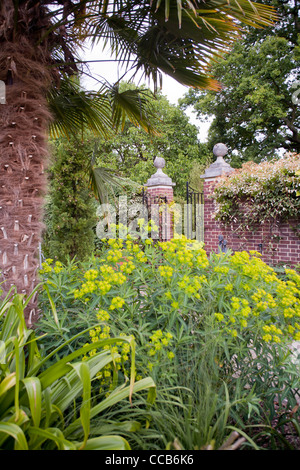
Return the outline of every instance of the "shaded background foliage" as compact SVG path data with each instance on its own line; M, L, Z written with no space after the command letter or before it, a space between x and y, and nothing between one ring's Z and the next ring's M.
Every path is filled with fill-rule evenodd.
M74 137L70 140L62 139L54 141L52 145L54 160L49 172L50 178L50 190L47 199L45 214L46 229L43 240L43 248L44 256L66 262L68 257L82 260L92 255L95 245L95 233L94 228L97 222L95 197L89 187L87 172L85 171L87 155L87 145Z
M176 184L174 191L176 202L185 202L187 180L194 187L199 189L202 183L200 176L211 160L211 155L206 145L200 142L197 127L191 123L188 116L177 106L172 104L159 92L154 96L150 90L142 88L141 92L148 95L150 113L149 117L149 126L160 130L150 133L133 123L126 117L120 130L104 139L86 130L81 139L76 137L55 139L52 141L53 163L49 171L49 191L45 212L45 229L43 243L43 256L64 261L69 257L82 260L93 253L99 242L96 237L95 228L98 218L96 212L99 204L108 202L118 207L118 196L127 194L128 199L133 202L143 186L156 170L153 164L156 156L162 156L166 161L166 172ZM136 89L135 84L121 83L120 93ZM93 175L93 180L89 180L89 175Z
M209 162L211 157L206 145L200 142L197 127L191 123L189 117L177 106L170 103L162 93L158 92L155 96L148 90L149 98L153 112L150 121L152 127L158 129L157 133L152 135L133 125L127 118L122 130L110 139L100 139L96 161L100 164L114 169L139 184L144 185L155 171L153 163L156 156L162 156L166 161L166 172L176 184L174 191L177 198L185 198L186 181L193 177L197 164L199 167L198 171L202 171ZM135 85L123 83L120 87L126 89Z

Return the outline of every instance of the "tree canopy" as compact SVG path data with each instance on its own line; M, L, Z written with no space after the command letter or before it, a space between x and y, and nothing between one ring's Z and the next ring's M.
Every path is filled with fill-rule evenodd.
M300 30L297 6L297 1L285 3L274 1L280 12L282 21L274 27L263 30L254 30L250 28L241 40L236 42L231 52L223 55L221 60L213 64L212 69L216 78L221 82L221 92L189 90L182 104L186 106L192 105L200 118L205 119L209 116L213 118L209 131L208 142L210 147L222 140L236 156L232 156L232 166L240 166L243 161L251 160L258 161L279 155L286 151L300 151L300 109L295 97L300 84L299 35Z

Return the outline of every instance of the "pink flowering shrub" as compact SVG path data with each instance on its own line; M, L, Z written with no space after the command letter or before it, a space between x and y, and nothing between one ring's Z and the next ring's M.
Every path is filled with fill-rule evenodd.
M251 227L251 224L260 223L267 219L274 219L278 221L282 221L299 217L300 205L300 199L298 195L300 187L300 178L299 174L300 164L300 155L296 154L287 154L279 160L268 161L257 164L253 162L248 162L243 165L241 169L235 171L228 176L222 177L216 186L212 197L216 203L215 218L226 224L234 222L239 222L245 226Z

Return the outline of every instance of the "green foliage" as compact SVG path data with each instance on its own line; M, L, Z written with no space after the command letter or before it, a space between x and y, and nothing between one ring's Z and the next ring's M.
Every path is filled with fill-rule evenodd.
M166 172L176 183L175 196L184 198L186 181L192 177L196 168L200 166L200 173L209 164L210 156L205 145L200 143L198 137L198 129L190 123L187 115L177 106L170 104L164 95L157 93L155 98L149 90L143 90L148 93L148 97L153 113L148 119L153 128L157 129L157 133L152 135L133 125L127 118L124 122L123 129L110 139L99 141L97 146L96 161L98 165L112 168L124 176L142 185L146 183L155 170L153 163L156 156L162 156L166 161ZM133 85L121 83L121 89L132 89Z
M257 223L261 223L267 219L272 219L280 221L285 221L289 219L297 218L300 210L300 201L297 195L300 186L299 173L300 160L299 155L293 154L287 155L279 160L257 164L250 162L243 165L242 169L238 170L227 177L222 179L217 185L212 196L217 204L217 209L215 213L215 218L229 225L233 221L240 224L241 228L250 227Z
M207 61L221 51L227 50L236 38L236 32L241 29L241 25L250 24L256 27L269 26L276 17L273 10L260 4L254 5L247 0L239 0L225 4L220 0L204 3L199 10L197 2L168 1L162 2L158 1L154 4L146 2L114 2L110 4L106 2L96 3L99 8L90 12L85 30L94 43L98 42L100 37L104 37L109 44L112 51L119 57L121 62L128 67L132 68L130 61L133 56L137 58L135 65L136 71L143 73L145 77L152 80L157 89L163 72L179 82L192 87L216 89L218 85L214 79L207 74Z
M99 372L115 359L110 349L110 340L103 340L94 345L102 350L83 362L81 358L93 348L88 344L51 363L50 360L64 345L46 356L42 355L40 347L41 338L37 337L34 331L26 328L24 317L24 311L29 299L24 300L23 296L10 292L1 304L0 311L1 330L0 335L0 355L1 359L0 380L0 448L7 450L95 450L126 450L130 448L128 442L117 433L119 423L111 427L110 435L103 434L100 426L92 431L96 437L89 437L94 418L125 399L132 399L132 395L139 391L149 390L149 399L153 399L154 382L149 378L134 383L134 361L135 347L132 339L123 337L118 341L127 342L132 352L133 366L129 384L114 389L113 393L104 397L92 395L92 383Z
M49 108L54 118L50 126L50 135L54 138L60 138L58 136L83 135L87 129L104 138L113 135L114 131L119 128L126 116L129 121L149 132L153 132L149 122L148 117L151 113L147 99L141 90L136 89L120 91L117 85L113 86L106 83L102 85L99 91L86 92L77 82L77 79L64 77L60 84L59 88L52 88L48 94L48 102Z
M286 409L291 410L295 407L299 385L299 358L293 353L292 344L300 339L299 308L299 275L293 270L285 269L285 279L278 277L273 269L260 260L259 253L213 254L209 260L201 245L182 238L154 245L150 239L142 241L112 239L105 241L100 255L71 271L67 265L58 267L50 262L44 265L43 274L51 296L56 295L56 314L59 322L50 324L49 316L42 317L38 326L38 332L48 331L47 349L51 347L51 341L62 341L59 330L76 322L75 311L86 312L92 330L86 342L94 347L86 354L85 361L104 350L96 347L99 339L113 341L114 353L121 357L117 360L117 377L109 367L98 376L98 386L102 393L109 393L117 378L129 377L127 352L119 342L121 333L135 338L137 349L135 365L138 378L150 375L157 385L157 399L153 407L149 408L147 429L142 429L135 435L127 436L132 447L142 449L164 448L198 449L210 447L219 448L232 431L237 431L244 439L243 444L258 448L252 426L268 426L275 416L274 401L287 402ZM139 420L144 405L141 400L134 412ZM127 408L120 406L117 413L118 417L126 417ZM72 305L74 313L70 321L66 315L68 305ZM58 275L65 283L57 293ZM79 312L79 325L83 318Z
M53 145L54 157L54 163L50 170L51 175L48 202L45 210L46 214L46 232L44 238L43 250L46 257L52 257L61 261L66 261L68 257L82 260L89 256L93 253L95 242L94 228L97 220L95 199L89 187L86 169L89 158L86 145L78 139L73 138L69 140L63 139L55 141Z
M293 152L299 152L300 146L299 127L300 121L299 106L293 99L293 94L297 92L298 88L297 84L300 78L299 56L297 54L297 31L294 24L297 13L291 4L286 5L276 1L267 3L274 3L282 17L280 23L274 28L268 28L264 30L256 30L249 28L241 40L237 41L231 51L216 62L212 63L212 72L222 85L220 92L189 90L183 102L183 106L193 106L199 119L205 119L209 116L213 118L208 137L208 144L211 149L216 142L225 142L230 151L232 167L240 167L242 162L250 160L258 162L281 154L283 150Z

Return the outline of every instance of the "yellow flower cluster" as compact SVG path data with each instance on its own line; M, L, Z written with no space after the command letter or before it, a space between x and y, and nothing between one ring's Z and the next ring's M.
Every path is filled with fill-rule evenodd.
M169 332L163 333L161 329L160 329L158 330L157 330L151 335L150 340L148 346L149 349L148 354L153 357L154 356L160 351L162 351L164 348L169 346L171 339L172 341L173 335ZM170 359L174 358L174 354L172 351L168 351L166 356Z
M230 268L227 266L218 266L214 267L214 272L225 274L227 274L228 273Z
M216 321L220 321L224 320L224 315L220 313L216 313L214 314L216 319L218 320Z
M265 333L266 333L262 338L265 342L269 342L272 341L278 343L282 342L281 341L281 339L279 335L282 335L283 333L281 329L277 327L273 324L269 325L266 325L262 328Z
M99 310L96 315L96 316L98 320L98 321L103 322L107 322L110 318L110 314L106 311L102 309L99 309Z
M47 258L49 259L45 259L45 260L41 265L42 269L38 272L40 272L40 274L44 274L52 272L52 269L51 264L53 263L53 259Z
M300 317L300 293L297 287L300 277L294 270L288 269L286 271L289 278L294 280L293 281L289 280L285 282L281 280L277 279L277 287L276 287L278 311L282 314L286 322L291 322ZM294 335L294 340L299 340L299 334L292 325L288 323L288 330L291 335L295 334Z
M192 296L197 299L200 299L200 294L199 292L202 287L203 283L207 281L206 277L204 275L200 276L192 276L184 275L181 279L177 284L180 289L182 289L186 295L190 297Z
M127 257L127 261L122 263L120 266L120 271L126 273L126 274L130 274L135 270L135 266L133 262L128 258Z
M230 264L236 268L243 276L248 277L250 281L256 281L260 279L264 280L267 276L268 282L277 278L274 272L274 270L261 260L258 256L262 256L258 253L253 251L249 253L245 251L240 252L235 252L232 256L230 260Z
M107 325L105 325L101 327L100 326L96 326L95 329L91 330L90 331L90 335L92 342L96 342L100 340L98 339L102 339L109 338L110 336L110 327Z
M168 279L172 278L173 274L173 268L169 266L159 266L158 269L160 276L161 276Z
M196 258L197 266L204 268L208 267L209 265L209 261L205 250L203 249L199 249L196 254Z
M91 269L85 272L84 277L86 281L81 284L80 289L75 289L74 294L75 298L88 298L88 295L94 293L98 293L103 296L107 294L111 290L112 286L120 286L126 282L126 276L123 272L117 271L112 267L108 265L101 265L99 270ZM133 268L131 267L128 271L132 272Z
M193 240L188 240L183 235L182 237L173 239L167 242L163 242L159 244L162 249L165 253L165 258L169 261L171 265L177 266L180 265L192 267L196 265L202 268L206 267L210 264L206 253L203 248L203 244Z
M57 261L56 260L55 267L54 265L53 270L56 274L62 271L63 270L63 266L61 262Z
M123 256L122 250L118 249L114 249L116 250L109 250L106 259L108 260L106 261L111 261L115 263L116 263L122 258L122 254Z
M276 308L277 305L275 300L273 296L269 293L268 293L263 289L259 288L251 297L254 302L255 305L253 311L253 315L258 316L259 316L260 312L262 312L268 309L268 308L272 309Z
M295 270L291 269L287 269L285 270L287 275L295 284L295 285L300 286L300 276Z
M107 294L110 290L112 286L109 282L105 280L101 281L97 280L93 281L89 280L88 281L82 284L80 289L76 289L74 292L74 297L77 298L85 298L90 294L99 291L101 295L103 295Z
M231 313L230 318L229 318L231 323L235 323L238 318L239 322L239 323L242 328L245 328L248 324L246 319L248 318L251 313L251 308L250 308L248 300L244 298L232 297L231 300Z
M144 255L143 251L138 251L137 253L136 251L135 258L136 260L141 263L146 262L147 262L147 258L145 254Z
M288 327L289 332L292 336L293 335L294 340L299 341L300 341L300 324L297 322L295 322L294 326L290 325Z
M225 290L228 291L232 291L233 289L233 284L231 283L225 285Z
M140 236L142 239L151 240L147 237L155 233L157 234L159 230L159 228L152 219L147 222L144 218L140 218L142 219L138 219L137 223L139 227L140 231ZM151 243L147 243L145 240L146 244L150 244Z
M110 310L119 309L117 308L122 308L125 302L126 301L122 298L118 296L119 297L116 297L112 298L110 307L109 308Z
M52 272L52 271L57 274L61 272L63 269L63 265L61 262L57 261L55 262L54 266L50 266L53 264L53 259L49 258L47 258L41 265L40 274L46 274Z
M239 329L232 330L229 324L235 324L242 329L248 327L254 331L259 332L261 327L262 334L261 337L264 342L282 342L283 338L290 338L298 341L300 337L300 332L296 325L295 320L300 317L300 293L297 287L300 277L295 270L286 270L289 278L286 282L277 277L273 269L264 263L259 259L255 260L247 253L241 252L231 256L229 262L231 262L237 267L242 269L240 287L248 293L249 297L246 295L239 297L233 295L230 299L230 304L223 304L224 310L215 313L214 317L217 322L223 322L227 332L235 338L238 334ZM260 270L254 277L260 276L261 282L252 282L253 278L250 273L255 265L260 265ZM224 287L225 291L231 292L234 287L233 283L227 283ZM218 269L214 269L214 272L226 274L226 270ZM245 283L243 276L250 277L249 281ZM276 320L276 324L270 322ZM249 270L245 269L248 265Z
M99 273L98 272L96 269L91 269L87 271L84 274L84 278L88 281L95 281L93 280L97 279Z
M106 344L101 348L110 352L114 361L106 365L102 370L97 373L97 377L100 382L100 392L108 391L113 389L113 378L114 372L122 369L125 375L129 375L126 369L126 362L129 360L130 346L129 342L121 341L116 341L116 343ZM89 333L91 342L96 343L100 340L112 338L110 326L106 322L110 321L110 315L105 309L99 309L96 315L98 321L103 323L92 328ZM120 298L113 298L111 303L121 305ZM96 354L96 349L94 349L89 352L89 356L91 357ZM84 356L82 360L87 360L88 356ZM121 337L126 335L120 334Z

